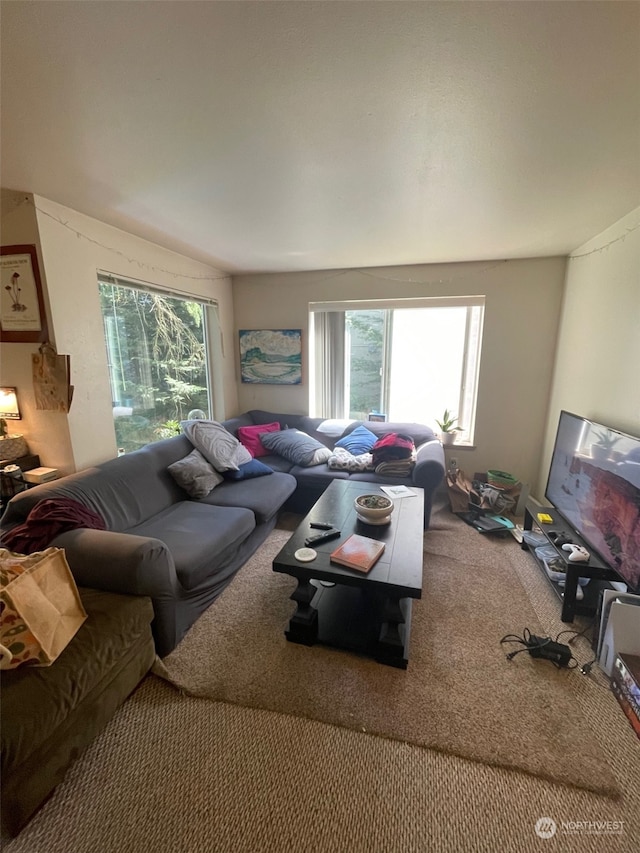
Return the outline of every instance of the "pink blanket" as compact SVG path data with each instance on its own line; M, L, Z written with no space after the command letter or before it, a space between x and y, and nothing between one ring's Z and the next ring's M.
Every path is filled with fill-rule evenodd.
M89 528L105 530L106 526L102 517L77 501L68 498L42 499L32 509L24 522L16 526L3 535L1 545L11 551L22 554L30 554L47 548L52 540L61 533L78 528Z

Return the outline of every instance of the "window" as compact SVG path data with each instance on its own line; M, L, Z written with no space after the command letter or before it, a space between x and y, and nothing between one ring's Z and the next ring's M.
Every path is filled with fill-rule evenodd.
M100 274L98 278L108 360L117 446L129 451L178 433L180 420L185 419L192 409L201 409L208 418L212 413L209 375L213 372L211 354L218 331L216 305Z
M462 441L471 443L473 438L484 307L484 297L461 297L310 304L314 362L311 407L319 417L345 417L366 420L370 413L384 413L388 420L425 422L434 425L446 408L457 416Z

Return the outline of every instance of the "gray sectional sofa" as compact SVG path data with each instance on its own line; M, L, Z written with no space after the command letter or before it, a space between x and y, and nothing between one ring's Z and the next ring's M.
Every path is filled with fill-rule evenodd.
M47 499L70 499L82 504L103 518L107 529L82 528L69 530L56 536L47 544L64 549L77 585L104 591L151 597L154 614L152 627L157 654L164 657L175 647L199 615L215 600L238 570L266 538L277 520L278 511L297 487L295 478L284 472L249 480L220 482L206 497L194 500L178 485L168 469L195 450L185 435L180 435L144 447L94 467L19 493L8 503L1 525L3 543L17 525L23 524L36 504Z
M370 470L353 473L329 468L327 464L300 465L275 453L260 457L270 475L238 480L224 479L209 466L211 480L196 498L177 483L175 469L187 461L198 442L188 429L194 444L184 434L146 446L141 449L61 479L34 487L13 497L2 517L0 542L11 549L5 538L25 523L33 507L48 499L76 501L104 519L106 530L81 527L57 534L45 544L63 548L77 585L108 592L149 596L153 606L153 633L157 654L163 658L176 646L199 615L206 610L272 530L282 507L297 512L306 512L334 479L351 479L382 484L402 484L424 488L424 528L428 528L434 491L445 476L444 448L429 427L419 424L366 422L366 427L378 437L394 431L411 436L416 446L415 463L405 477L385 476ZM358 427L360 422L332 422L329 430L325 419L253 410L215 426L228 438L243 427L277 423L281 429L300 430L329 450Z
M409 475L403 477L389 476L370 471L352 473L342 470L332 470L326 463L309 467L297 465L279 455L260 456L260 461L278 472L285 472L295 477L297 488L286 503L286 508L292 511L306 513L318 499L333 479L348 479L385 485L397 485L416 486L424 489L424 528L428 529L434 493L445 476L445 459L442 444L431 428L419 423L390 422L332 421L300 415L257 410L251 410L222 423L236 437L241 427L277 422L282 429L297 429L311 436L328 448L334 449L338 441L351 433L360 426L364 426L376 436L381 437L391 432L409 435L414 441L416 448L416 461Z

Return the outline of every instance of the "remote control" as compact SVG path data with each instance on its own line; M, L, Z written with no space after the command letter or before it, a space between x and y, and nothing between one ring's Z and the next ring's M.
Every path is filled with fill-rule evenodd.
M307 547L329 541L334 539L340 537L341 532L337 530L331 530L326 532L307 538L304 543Z
M311 522L310 525L311 528L329 531L333 529L333 525L329 523L319 522Z
M590 558L589 552L583 547L575 544L568 543L561 546L562 550L571 552L568 557L569 562L588 562Z

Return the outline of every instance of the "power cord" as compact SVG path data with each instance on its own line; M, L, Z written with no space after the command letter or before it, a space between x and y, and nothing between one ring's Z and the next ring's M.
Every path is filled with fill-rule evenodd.
M528 628L523 628L523 635L508 634L500 640L500 643L519 643L522 648L509 652L506 656L507 660L512 660L517 655L526 651L533 657L548 659L558 668L578 669L581 674L588 678L589 682L608 692L611 688L609 684L605 685L599 682L592 671L599 658L594 658L581 665L573 655L569 647L579 638L595 627L597 619L594 617L582 631L566 630L559 632L554 641L549 637L542 638L532 634ZM565 645L558 643L559 638L567 634L572 635Z
M568 630L561 631L556 638L556 642L560 636L568 633L574 635L567 641L570 646L578 637L583 636L594 627L596 620L594 617L583 630L579 632ZM597 657L578 667L582 675L589 675L594 665L597 661Z
M519 643L522 648L509 652L506 656L507 660L512 660L516 656L526 651L531 657L549 660L558 668L565 668L574 669L578 667L578 661L574 658L568 645L561 644L557 640L553 640L549 637L540 637L531 633L529 629L525 627L522 636L507 634L500 640L500 644L509 643Z

